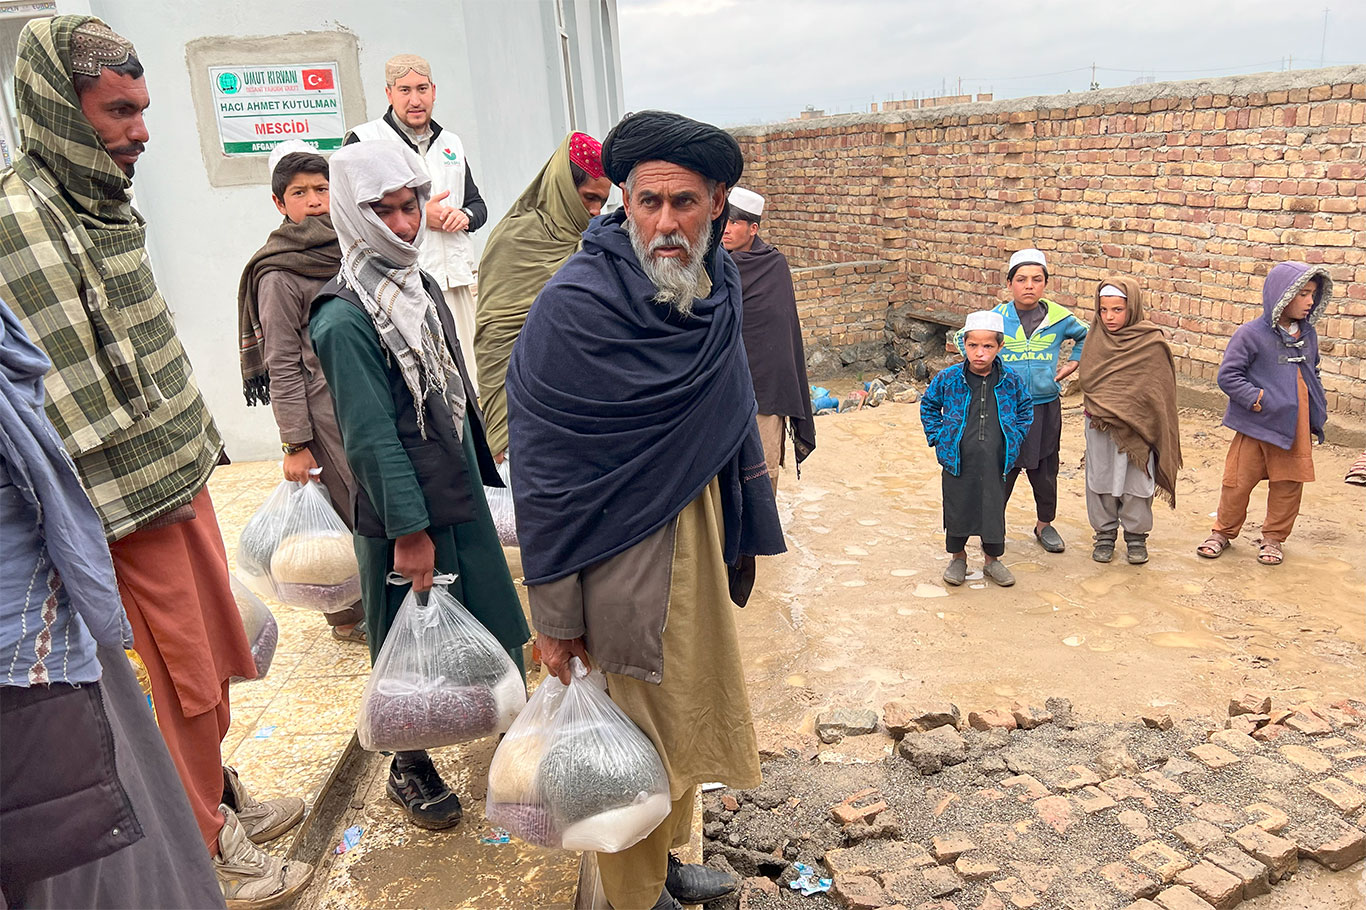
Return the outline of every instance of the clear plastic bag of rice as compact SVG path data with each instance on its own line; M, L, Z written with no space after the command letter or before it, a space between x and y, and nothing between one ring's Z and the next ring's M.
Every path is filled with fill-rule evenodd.
M504 484L503 488L485 486L484 491L493 522L501 544L505 546L518 546L510 476L510 464L506 457L498 467L498 473Z
M245 583L233 574L230 578L232 592L246 633L255 666L257 679L263 678L269 670L279 639L279 629L276 619L263 601L251 591ZM233 681L240 681L244 678L235 677Z
M409 591L394 618L362 696L357 725L360 746L371 751L417 750L452 745L505 732L526 704L525 683L516 665L497 639L454 598L447 588L455 576L441 575L426 595Z
M552 676L542 683L500 744L491 762L486 811L487 820L530 842L564 849L616 853L645 839L669 814L671 803L667 773L650 739L609 699L601 673L588 671L575 657L568 687Z
M275 599L287 605L336 612L360 600L360 582L352 535L332 506L325 488L320 483L310 482L291 492L279 542L270 558L270 574L274 583Z
M290 497L301 487L297 482L285 481L278 485L248 522L240 535L237 553L237 568L240 579L249 589L260 597L271 599L276 596L271 573L271 560L280 539L289 510Z

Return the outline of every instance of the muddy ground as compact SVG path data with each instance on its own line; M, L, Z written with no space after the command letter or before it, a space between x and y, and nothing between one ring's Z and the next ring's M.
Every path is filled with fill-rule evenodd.
M1102 720L1134 718L1149 706L1163 706L1175 716L1222 716L1229 691L1250 687L1284 695L1359 694L1366 679L1366 489L1341 482L1356 452L1329 445L1316 448L1317 481L1307 485L1300 517L1280 567L1258 565L1253 543L1265 502L1264 486L1254 495L1247 529L1219 560L1199 559L1194 548L1209 532L1230 433L1209 412L1183 411L1184 466L1175 511L1158 503L1148 565L1129 566L1120 551L1110 565L1092 562L1084 496L1082 419L1076 398L1065 400L1058 528L1068 545L1065 554L1046 554L1033 538L1033 501L1023 477L1008 510L1007 563L1019 581L1006 590L977 578L958 589L945 588L939 469L920 429L918 405L888 403L879 408L818 418L818 448L802 467L802 477L785 468L778 496L790 552L761 561L754 597L736 616L747 653L747 677L756 717L778 724L808 725L819 708L837 704L880 706L893 695L935 696L973 707L1058 696L1071 698L1081 716ZM981 557L969 544L969 569L980 571Z
M762 560L750 605L737 612L749 694L763 742L813 728L817 713L832 706L880 707L895 696L952 700L966 711L1057 697L1070 698L1079 721L1122 725L1157 707L1179 720L1222 726L1231 692L1260 689L1286 703L1366 692L1366 489L1341 482L1356 452L1329 446L1315 450L1319 480L1306 488L1303 510L1281 567L1258 566L1252 544L1266 493L1255 494L1249 527L1231 550L1216 562L1197 558L1193 549L1208 534L1229 435L1210 412L1182 412L1185 462L1175 510L1159 506L1147 566L1093 563L1083 493L1081 416L1075 399L1065 399L1058 527L1069 546L1063 555L1046 554L1032 538L1033 505L1024 479L1009 510L1006 560L1019 582L1008 590L974 579L960 589L945 589L939 578L946 564L940 509L940 473L920 428L917 404L886 403L880 408L818 418L818 448L801 470L785 469L778 498L790 548L786 555ZM430 836L408 829L383 798L377 778L357 793L352 823L367 823L367 849L332 870L321 870L314 906L527 908L573 906L574 857L555 851L480 845L482 823L476 807L460 836ZM1345 909L1362 907L1361 866L1340 874L1309 868L1252 907ZM489 748L459 747L438 754L470 807L481 805ZM832 775L831 790L850 787L869 766L808 763L811 778ZM803 902L810 909L835 906L827 897ZM514 578L521 574L518 553L509 551ZM980 555L969 548L969 569L980 569ZM826 384L841 391L854 384L844 380ZM849 740L830 750L856 750Z

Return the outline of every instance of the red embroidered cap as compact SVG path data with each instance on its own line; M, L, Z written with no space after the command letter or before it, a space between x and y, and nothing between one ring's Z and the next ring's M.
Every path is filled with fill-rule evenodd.
M601 161L601 144L590 135L580 132L576 132L571 135L569 147L569 158L593 178L598 179L605 175Z

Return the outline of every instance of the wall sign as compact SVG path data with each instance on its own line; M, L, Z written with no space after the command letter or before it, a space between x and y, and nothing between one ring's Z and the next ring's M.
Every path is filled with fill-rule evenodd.
M227 156L266 156L279 143L289 139L300 139L320 150L333 150L341 147L346 132L337 62L323 63L208 67L221 153Z

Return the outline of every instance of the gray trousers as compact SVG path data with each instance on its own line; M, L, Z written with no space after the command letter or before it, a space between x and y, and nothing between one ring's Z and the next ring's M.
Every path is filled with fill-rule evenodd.
M1087 510L1090 523L1097 532L1112 534L1122 525L1126 534L1148 534L1153 526L1153 497L1142 497L1127 495L1120 497L1095 492L1087 488L1086 493Z

